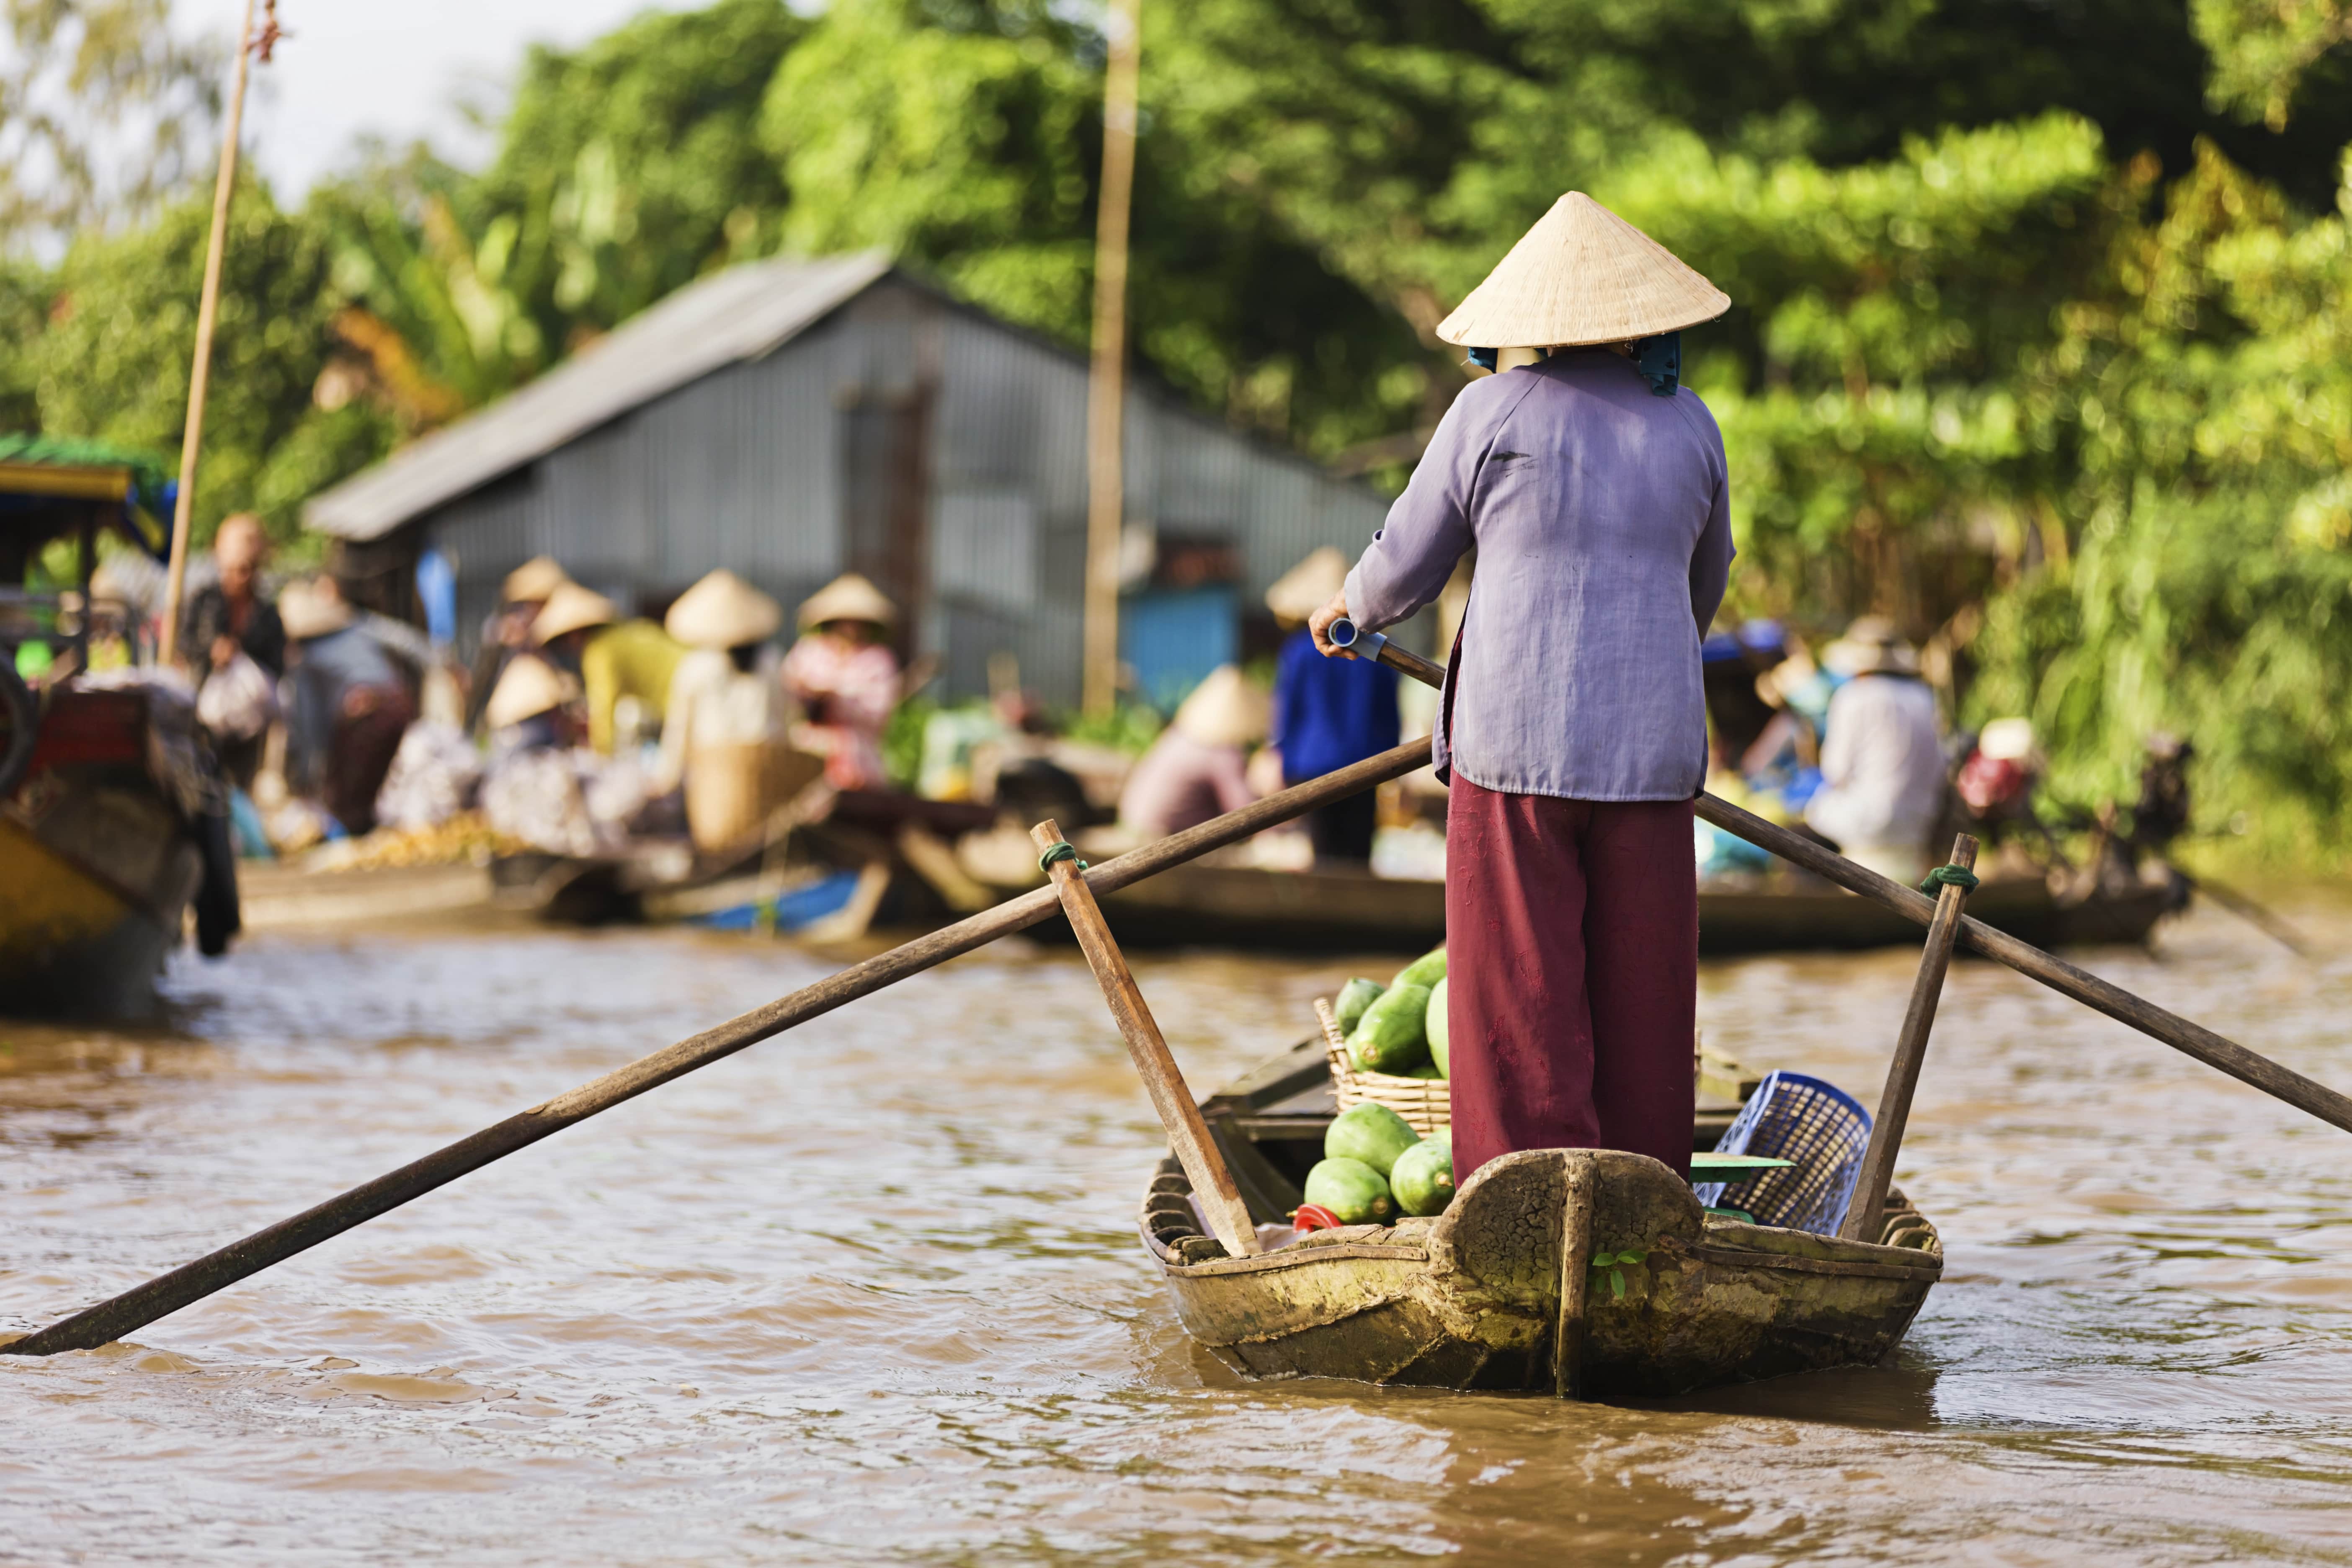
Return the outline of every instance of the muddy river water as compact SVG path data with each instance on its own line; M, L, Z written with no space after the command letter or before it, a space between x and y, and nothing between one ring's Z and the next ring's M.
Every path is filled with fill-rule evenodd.
M0 1562L1286 1563L1339 1559L1683 1564L2352 1563L2352 1140L2004 972L1956 968L1898 1179L1943 1229L1950 1270L1893 1362L1636 1406L1238 1381L1187 1342L1137 1247L1130 1218L1159 1140L1091 978L1070 953L1008 944L907 984L613 1111L100 1352L0 1363ZM822 973L825 961L757 939L625 931L268 936L222 963L175 966L170 1026L131 1034L0 1023L0 1331L26 1330ZM2352 1088L2352 904L2310 894L2285 903L2325 956L2305 963L2216 912L2169 927L2153 952L2088 950L2083 963L2324 1080ZM1894 953L1710 963L1700 1005L1708 1036L1755 1067L1798 1066L1874 1095L1913 961ZM1227 1077L1307 1032L1309 998L1350 973L1395 964L1195 954L1139 959L1139 975L1196 1085Z

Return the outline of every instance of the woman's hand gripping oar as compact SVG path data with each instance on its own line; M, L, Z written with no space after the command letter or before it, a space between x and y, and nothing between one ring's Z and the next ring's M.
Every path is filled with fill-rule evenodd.
M2352 1099L1971 917L1960 917L1957 945L1999 963L2344 1131L2352 1131ZM1801 836L1703 792L1693 803L1697 817L1923 926L1934 920L1937 903ZM1380 661L1433 687L1443 685L1444 668L1341 618L1326 628L1329 641L1360 656L1369 646Z
M595 1114L750 1046L1060 912L1059 894L1051 887L1034 889L617 1069L163 1275L0 1347L0 1353L44 1355L100 1346ZM1237 811L1111 859L1085 874L1089 888L1106 894L1429 763L1430 744L1421 740L1265 798Z
M1080 946L1096 976L1194 1195L1213 1233L1232 1258L1255 1256L1260 1250L1249 1213L1087 884L1084 864L1051 819L1033 826L1032 837L1041 850L1040 864L1049 877Z

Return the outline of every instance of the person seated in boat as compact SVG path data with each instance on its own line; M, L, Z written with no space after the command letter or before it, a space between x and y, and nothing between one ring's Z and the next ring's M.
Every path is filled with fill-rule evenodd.
M491 748L479 792L485 821L496 831L551 854L584 858L618 849L622 837L614 824L600 821L590 806L589 792L595 781L593 756L575 750L585 726L577 710L578 683L541 656L528 652L509 660L482 714Z
M358 837L374 826L376 795L415 711L414 696L390 652L364 625L331 575L290 585L280 597L279 611L291 650L292 708L289 726L289 775L297 792L313 796L345 832Z
M1805 824L1857 862L1907 885L1924 874L1929 863L1929 842L1944 813L1947 779L1934 692L1920 677L1918 654L1884 616L1866 616L1853 622L1843 637L1823 650L1823 666L1844 680L1829 702L1821 750L1822 787L1805 804Z
M792 732L795 746L824 757L826 780L838 789L880 789L888 787L880 749L881 735L901 696L901 670L887 638L898 617L898 607L866 577L852 572L837 578L799 606L800 634L782 667L784 689L807 716Z
M1224 665L1213 671L1179 706L1171 722L1135 765L1124 784L1118 804L1119 825L1148 838L1180 832L1249 804L1255 797L1246 777L1251 746L1267 735L1268 699L1236 666Z
M683 785L688 827L698 847L718 849L754 831L815 769L799 772L790 766L786 739L793 715L776 672L772 639L782 622L779 602L724 567L708 574L671 605L665 630L688 650L678 661L668 695L654 788L661 794Z
M1338 656L1328 631L1344 615L1369 631L1394 626L1436 598L1465 552L1475 548L1477 569L1448 672L1433 759L1448 787L1446 910L1453 1147L1458 1181L1505 1152L1553 1146L1636 1151L1688 1173L1697 950L1693 804L1709 763L1700 645L1722 602L1733 555L1727 462L1716 421L1678 376L1681 331L1722 315L1730 300L1645 236L1579 192L1561 198L1438 329L1497 373L1464 387L1345 587L1309 619L1320 652Z
M557 587L571 580L562 565L548 555L531 558L508 574L500 584L500 605L488 616L482 626L470 685L470 704L465 720L469 730L482 721L485 708L510 658L533 648L532 626Z
M615 714L625 699L634 703L639 718L658 731L665 719L671 683L687 649L661 626L643 617L625 617L612 599L568 581L555 588L532 625L532 638L551 663L579 679L585 695L588 742L599 754L613 755L616 748Z
M1279 653L1273 703L1272 748L1279 754L1282 783L1291 786L1366 759L1398 745L1401 730L1396 671L1372 661L1324 659L1318 652L1306 620L1341 590L1349 563L1339 551L1327 545L1314 552L1272 585L1265 600L1287 635ZM1318 860L1369 862L1376 824L1377 795L1368 790L1310 813L1305 822Z

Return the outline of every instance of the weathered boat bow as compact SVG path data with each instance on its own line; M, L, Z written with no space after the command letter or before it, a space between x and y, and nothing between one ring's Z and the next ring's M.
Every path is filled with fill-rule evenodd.
M1881 1360L1900 1340L1942 1269L1935 1230L1897 1195L1889 1200L1880 1244L1849 1241L1709 1216L1675 1173L1650 1157L1615 1151L1551 1150L1513 1153L1480 1168L1441 1217L1315 1232L1253 1258L1232 1258L1202 1234L1181 1172L1164 1163L1145 1198L1142 1237L1166 1277L1184 1329L1229 1366L1249 1377L1323 1376L1410 1386L1660 1395L1717 1384Z

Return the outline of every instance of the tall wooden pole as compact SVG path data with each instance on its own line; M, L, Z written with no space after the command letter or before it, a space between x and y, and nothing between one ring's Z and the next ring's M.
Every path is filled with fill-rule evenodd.
M1261 1251L1247 1207L1118 947L1073 853L1065 849L1062 858L1047 864L1048 876L1060 899L1064 913L1100 986L1181 1168L1192 1184L1193 1198L1230 1257L1251 1257ZM1064 845L1058 824L1050 819L1033 827L1032 838L1042 851L1054 851Z
M1122 450L1128 262L1139 67L1139 0L1112 0L1108 19L1108 54L1105 90L1104 145L1099 198L1092 362L1087 409L1088 517L1083 652L1083 708L1089 717L1107 717L1115 710L1118 658L1119 554L1124 521Z
M218 173L196 329L196 337L173 527L166 595L158 645L158 663L168 664L175 658L184 585L196 471L204 421L227 221L236 174L242 114L253 45L256 0L247 0L238 37L233 86Z
M1954 947L1959 934L1967 888L1948 882L1940 887L1912 994L1887 1074L1857 1182L1838 1233L1844 1239L1877 1243L1884 1221L1883 1211ZM1978 839L1965 833L1956 837L1949 865L1972 873L1979 847Z

